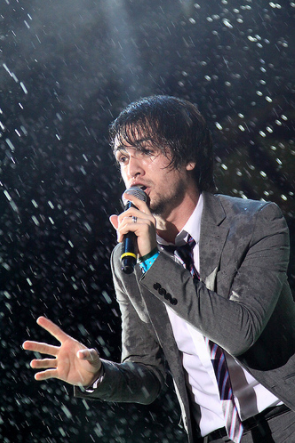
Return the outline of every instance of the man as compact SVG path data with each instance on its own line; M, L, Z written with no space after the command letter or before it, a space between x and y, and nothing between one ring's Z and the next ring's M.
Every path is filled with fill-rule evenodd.
M148 195L149 204L132 195L125 195L135 206L110 219L117 232L119 244L129 231L136 234L138 263L132 274L124 274L121 265L121 246L117 245L112 255L112 266L116 295L122 312L122 363L118 364L100 359L97 352L80 344L43 316L37 322L61 342L60 347L34 342L25 342L23 348L55 356L32 361L31 367L45 370L34 375L37 380L58 378L74 385L77 396L113 401L149 403L156 398L164 382L166 361L171 372L180 404L189 443L232 441L245 443L254 442L295 442L295 436L295 365L295 307L286 277L289 255L288 229L280 211L275 204L214 195L212 143L204 120L193 104L173 97L155 96L131 104L120 114L111 127L112 146L126 187L139 186Z

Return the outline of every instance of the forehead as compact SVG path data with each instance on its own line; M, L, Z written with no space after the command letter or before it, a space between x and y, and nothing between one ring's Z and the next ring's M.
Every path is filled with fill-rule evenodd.
M132 147L140 149L143 145L146 146L147 144L152 145L155 147L159 146L159 143L157 131L147 122L137 121L139 122L135 122L123 125L119 127L117 132L113 140L113 150L124 149L124 147Z
M152 146L156 148L156 146L152 141L150 138L142 137L131 141L116 137L114 141L114 154L118 151L126 150L130 148L137 149L135 150L140 150L145 147L150 146Z

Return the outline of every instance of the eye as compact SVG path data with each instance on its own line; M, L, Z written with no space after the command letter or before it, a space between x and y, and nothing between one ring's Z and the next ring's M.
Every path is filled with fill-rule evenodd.
M141 151L142 154L146 156L153 156L155 154L155 150L151 148L142 148Z
M128 156L122 153L119 153L121 154L117 155L116 161L120 164L125 164L128 160Z

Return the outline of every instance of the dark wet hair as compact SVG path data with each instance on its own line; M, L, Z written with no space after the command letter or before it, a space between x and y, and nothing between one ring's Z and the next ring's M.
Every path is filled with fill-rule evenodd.
M110 143L114 150L115 139L123 146L127 144L131 145L140 149L143 140L148 140L165 154L167 154L167 148L172 153L171 167L178 168L191 162L195 162L196 166L192 172L198 188L200 192L204 191L215 192L215 187L213 173L213 149L211 137L205 120L200 113L195 105L185 100L174 97L161 95L143 98L127 106L119 115L110 126Z

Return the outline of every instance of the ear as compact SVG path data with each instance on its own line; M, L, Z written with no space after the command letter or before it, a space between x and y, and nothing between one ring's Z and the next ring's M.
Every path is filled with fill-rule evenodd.
M186 170L190 171L194 169L196 165L196 162L189 162L186 166Z

